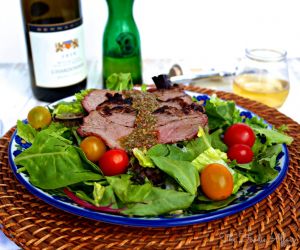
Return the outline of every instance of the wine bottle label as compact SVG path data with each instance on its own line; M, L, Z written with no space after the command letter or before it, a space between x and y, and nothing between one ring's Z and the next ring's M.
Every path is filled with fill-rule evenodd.
M65 87L72 85L81 81L87 76L87 71L84 50L84 44L82 23L82 19L78 19L72 22L64 23L57 25L47 24L49 25L43 25L29 24L29 34L31 46L36 85L40 87L50 88Z

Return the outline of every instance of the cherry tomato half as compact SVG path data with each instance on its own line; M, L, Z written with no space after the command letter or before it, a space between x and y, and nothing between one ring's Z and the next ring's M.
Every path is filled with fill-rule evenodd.
M36 106L30 110L27 116L27 119L29 123L33 128L38 129L43 128L47 126L51 123L52 119L50 112L46 107L40 106Z
M118 149L113 149L104 153L104 155L100 158L99 162L99 166L105 176L112 176L122 174L126 172L129 164L129 159L127 154L124 150Z
M253 158L253 152L251 148L247 145L241 144L235 144L228 149L227 154L229 159L238 161L236 162L242 164L243 164L251 162Z
M227 129L224 135L224 143L229 147L235 144L244 144L249 146L252 147L255 141L255 135L251 127L243 123L238 123L234 124Z
M99 138L95 136L89 136L85 138L84 138L82 142L80 143L80 147L83 151L88 159L93 162L97 162L100 158L106 151L106 147L103 141Z
M232 175L228 169L224 166L220 164L216 163L214 163L206 166L203 170L200 175L200 181L202 190L204 193L209 199L218 201L219 200L223 200L227 198L232 194L233 188L233 179Z

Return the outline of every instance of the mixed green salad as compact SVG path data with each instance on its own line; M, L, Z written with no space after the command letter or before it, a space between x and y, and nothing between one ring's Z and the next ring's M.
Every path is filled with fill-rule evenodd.
M68 124L52 118L66 112L80 115L84 110L80 102L89 90L76 94L76 100L72 102L63 102L48 111L41 109L35 114L28 115L29 122L17 121L17 136L22 139L23 147L19 148L14 160L18 168L18 172L27 175L31 184L51 194L69 198L79 205L94 210L131 216L151 216L177 214L192 214L222 208L233 202L242 186L251 183L255 185L263 185L276 177L279 172L275 169L282 154L282 143L291 144L292 138L285 134L286 127L271 128L261 119L248 112L240 111L233 101L224 101L214 95L209 98L205 96L194 97L194 102L204 102L206 113L208 117L208 128L199 128L198 136L194 139L174 144L157 144L147 150L135 148L130 152L113 152L104 145L100 145L100 160L89 155L89 149L81 145L85 138L81 138L77 133L78 124ZM121 162L115 162L113 158L115 153L122 156ZM246 132L251 131L245 142L233 142L241 140ZM233 134L237 134L240 139L230 135L230 129L234 124ZM236 144L247 146L247 150L236 148ZM33 116L43 116L41 124ZM120 172L113 170L114 164ZM107 165L106 169L100 167Z

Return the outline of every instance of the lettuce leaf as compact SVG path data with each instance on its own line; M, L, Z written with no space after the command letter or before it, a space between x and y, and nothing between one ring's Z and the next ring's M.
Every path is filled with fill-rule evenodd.
M278 131L275 129L271 129L255 127L252 127L252 128L257 135L264 136L266 139L265 145L280 144L285 143L289 145L292 143L293 139L293 138L283 133Z
M140 166L145 167L153 168L155 167L150 157L142 151L137 148L134 148L132 151L135 157L138 159Z
M141 185L134 185L130 179L132 177L129 175L124 174L122 175L106 177L107 181L108 181L117 197L124 203L126 203L143 202L147 196L148 196L151 191L152 186L150 182L146 182L145 184Z
M194 195L196 194L198 186L200 185L200 181L199 174L197 170L190 162L171 159L167 157L151 157L151 158L157 167L170 176L175 179L180 186L185 190L190 193Z
M62 119L67 118L71 115L74 116L80 115L85 113L85 111L81 103L85 96L89 94L92 90L93 89L85 89L87 90L82 90L79 92L75 94L75 98L77 99L71 102L67 102L63 101L58 103L54 108L52 115L59 119Z
M225 166L229 169L232 174L233 172L228 166L226 162L227 158L227 154L223 152L218 149L214 149L211 145L209 139L208 140L209 137L201 127L199 127L198 136L199 137L203 139L203 143L207 146L207 149L193 160L192 163L197 169L200 173L208 164L217 163L218 163Z
M233 124L234 123L240 122L242 121L242 117L240 117L240 112L236 109L235 102L231 101L226 101L222 100L215 95L212 95L210 99L206 102L205 110L208 117L208 122L210 130L214 130L225 126L229 126Z
M243 184L249 181L249 178L242 174L236 171L234 171L233 176L233 180L234 184L232 194L236 194L240 188Z
M172 190L168 190L155 187L152 187L150 193L145 197L144 201L140 203L128 204L128 208L121 212L126 215L147 216L155 216L172 212L178 210L183 210L189 208L193 201L195 197L194 195L185 192L181 192Z
M15 164L23 166L22 171L27 171L29 175L29 179L32 184L43 189L56 189L84 181L93 180L99 180L103 178L99 170L93 163L82 157L81 149L74 146L64 138L50 133L46 129L37 134L31 147L25 150L15 158ZM97 168L99 172L95 172Z
M17 123L17 134L23 139L27 142L32 143L33 143L34 140L37 133L37 131L29 124L27 124L20 120L18 120Z
M113 73L107 78L106 83L106 87L111 90L121 91L124 90L129 90L133 89L133 82L131 77L131 73Z
M196 167L196 168L200 173L208 164L217 163L218 163L222 165L227 166L226 159L227 161L227 154L211 147L209 148L198 156L197 158L192 161L192 165Z
M196 202L191 205L191 210L194 211L207 211L219 209L225 207L231 203L238 198L234 195L231 195L231 196L224 200L218 201L214 201L210 200L204 196L203 195L196 198L201 201Z
M105 187L100 184L101 183L94 182L93 197L95 202L93 203L97 206L100 206L102 198L103 198L105 191Z

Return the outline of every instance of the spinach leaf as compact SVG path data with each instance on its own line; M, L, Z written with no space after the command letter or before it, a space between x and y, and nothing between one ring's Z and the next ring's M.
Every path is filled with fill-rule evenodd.
M132 184L132 181L130 180L131 176L129 175L123 174L125 175L122 175L106 177L108 182L112 187L114 192L117 196L123 203L142 202L143 202L146 197L148 196L151 191L152 186L151 183L147 182L146 183L142 185L138 185Z
M166 156L170 153L169 152L168 148L166 144L158 144L152 147L147 151L147 155L150 157L155 156Z
M175 179L182 188L183 188L188 192L194 195L196 194L198 186L200 185L200 181L199 174L197 170L190 162L171 159L167 157L151 157L151 158L157 167L167 174Z
M193 158L194 157L193 152L187 150L185 147L181 148L180 148L175 145L167 145L168 149L169 149L169 153L167 157L171 159L182 161L191 161Z
M213 133L209 135L211 139L210 142L211 140L211 145L213 148L221 150L223 152L227 152L227 148L226 144L224 144L221 138L221 135L225 132L221 129L219 129L213 132Z
M231 195L230 197L225 200L219 201L214 201L210 200L205 197L197 197L197 199L201 202L196 202L191 205L191 210L194 211L207 211L219 209L225 207L231 203L237 198L235 195Z
M15 158L15 163L18 165L22 165L29 174L29 179L32 184L43 189L54 189L64 187L79 182L91 180L99 180L103 178L98 169L98 173L94 171L97 169L92 162L86 160L86 158L81 158L82 154L78 153L80 149L73 146L64 139L58 135L54 136L46 130L38 133L35 138L34 142L31 147L25 150Z
M191 194L184 192L180 192L172 190L167 190L155 187L151 187L151 191L142 203L128 204L128 208L121 212L126 215L147 216L155 216L168 213L177 210L183 210L188 208L194 200L195 196Z
M205 143L202 137L199 137L195 139L188 142L185 147L186 147L187 152L189 152L192 156L190 161L194 160L195 158L206 150L207 150L209 146ZM208 136L208 140L209 142L211 141L211 137Z

